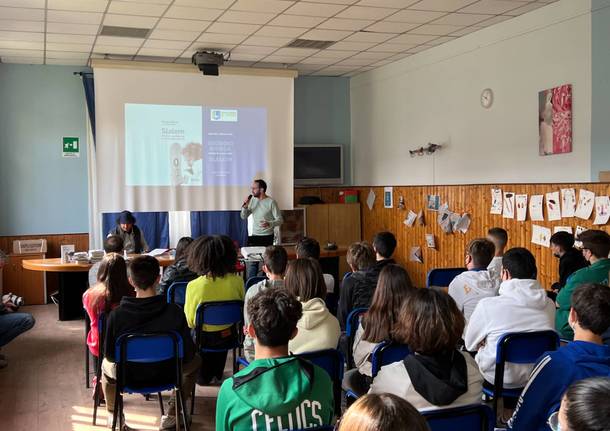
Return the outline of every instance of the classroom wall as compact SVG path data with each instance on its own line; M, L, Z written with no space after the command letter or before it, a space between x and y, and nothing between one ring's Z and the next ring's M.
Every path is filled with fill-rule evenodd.
M592 0L592 90L591 147L591 180L597 182L599 171L610 171L610 124L608 120L610 108L610 0Z
M0 235L75 233L88 232L86 125L84 95L82 81L72 73L83 68L75 67L8 64L0 64ZM80 158L62 158L62 140L63 136L80 138L81 149Z
M556 182L589 181L591 177L591 29L590 0L561 0L540 9L352 78L350 84L351 89L352 161L353 183L357 185L412 184L453 184L499 182ZM574 114L573 119L573 153L541 157L538 153L538 91L568 83L573 85ZM409 157L408 150L426 146L428 142L444 144L444 148L433 156ZM490 110L483 109L480 104L481 91L489 87L495 91L495 102Z

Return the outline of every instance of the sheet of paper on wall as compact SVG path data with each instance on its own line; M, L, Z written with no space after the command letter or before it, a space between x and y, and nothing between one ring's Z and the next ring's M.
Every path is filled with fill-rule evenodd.
M503 209L502 214L504 218L514 218L515 214L515 194L512 192L503 192Z
M411 210L410 210L407 215L407 216L403 222L406 226L410 227L413 226L413 225L417 218L417 214Z
M451 227L453 232L457 232L458 231L456 227L459 222L461 218L461 215L457 213L453 213L453 211L450 215L450 217Z
M553 231L553 233L562 232L566 232L572 234L573 234L573 230L571 226L554 226Z
M527 214L527 208L528 194L516 194L515 197L515 201L517 221L525 221Z
M592 213L595 203L595 195L594 193L584 189L580 189L579 194L578 204L576 209L575 216L582 219L587 220L589 219Z
M576 209L576 194L575 189L571 188L566 189L561 189L561 217L574 217Z
M468 213L464 213L459 219L455 225L454 228L455 231L458 231L464 234L467 232L471 223L471 219L469 214Z
M374 189L370 189L366 202L369 209L370 211L371 209L372 211L376 196L373 190Z
M559 198L559 192L550 192L545 195L546 200L547 216L548 221L556 221L561 219L561 210Z
M588 229L582 226L577 226L575 232L575 241L574 246L577 248L582 248L582 246L583 246L581 241L578 241L578 237L584 232L588 230Z
M502 190L500 189L491 189L491 205L490 214L498 214L496 215L502 214L503 206L503 199Z
M415 247L411 247L410 252L409 259L412 263L413 262L423 263L423 256L421 247L417 246Z
M449 204L445 203L438 209L437 222L441 228L445 233L452 233L451 214L449 210L448 205Z
M420 210L417 216L417 222L419 226L425 226L425 217L423 211L424 210Z
M426 234L425 236L426 240L426 244L428 248L436 249L436 246L434 234Z
M610 198L607 196L595 196L595 218L593 223L596 225L606 225L610 217Z
M393 187L384 187L384 208L393 208Z
M529 209L530 217L532 221L544 221L543 208L543 195L532 195L530 198Z
M532 233L532 238L531 242L534 244L540 245L545 247L550 248L551 229L549 228L537 225L533 225L532 228L533 228Z

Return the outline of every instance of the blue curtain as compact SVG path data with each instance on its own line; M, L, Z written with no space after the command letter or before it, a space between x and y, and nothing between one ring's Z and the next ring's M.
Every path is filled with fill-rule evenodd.
M142 232L148 244L151 249L158 248L169 248L169 219L168 212L133 212L136 219L136 224ZM119 213L103 213L102 217L103 237L105 237L111 229L115 226Z
M95 145L96 132L95 109L94 81L93 73L82 72L81 75L85 93L86 100L92 132L94 145Z
M247 242L248 233L247 230L247 222L240 218L240 211L201 211L197 212L191 212L191 230L193 239L203 235L226 235L238 242L240 246L244 246Z

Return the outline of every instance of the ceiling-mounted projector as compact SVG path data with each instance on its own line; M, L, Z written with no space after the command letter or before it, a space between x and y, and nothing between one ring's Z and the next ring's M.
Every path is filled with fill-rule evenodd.
M205 75L219 76L219 66L223 65L225 60L223 53L218 53L207 51L197 51L192 57L192 63L197 66L202 73Z

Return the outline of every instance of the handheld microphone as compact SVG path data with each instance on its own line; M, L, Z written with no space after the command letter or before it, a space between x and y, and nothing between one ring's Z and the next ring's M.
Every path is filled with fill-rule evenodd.
M242 204L242 208L245 208L248 204L253 196L252 195L251 193L247 198L243 205Z

